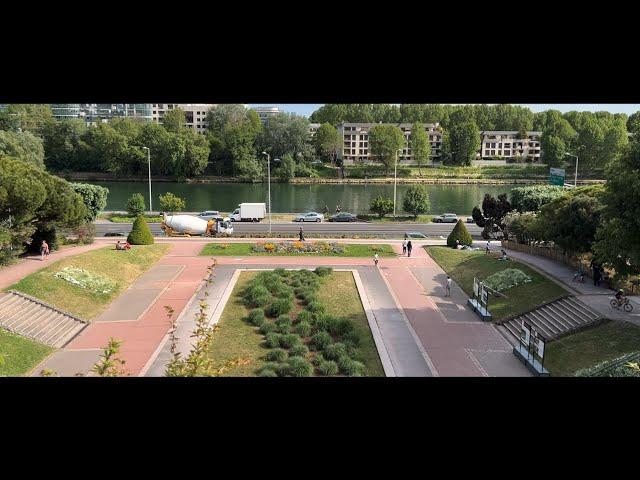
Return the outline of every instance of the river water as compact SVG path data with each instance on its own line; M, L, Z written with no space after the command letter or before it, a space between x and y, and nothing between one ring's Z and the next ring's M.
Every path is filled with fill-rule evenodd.
M393 184L278 184L271 184L272 212L291 212L322 211L326 203L331 212L335 211L336 204L340 204L342 211L358 214L368 213L370 201L380 194L388 198L393 198ZM267 184L226 183L198 184L159 182L152 185L153 207L156 212L159 208L158 196L169 191L186 200L186 211L217 210L225 212L232 211L241 202L267 202ZM474 206L480 204L485 193L496 195L508 192L517 185L441 185L426 185L431 204L431 213L436 214L450 212L469 216ZM148 203L148 184L139 182L91 182L108 188L109 192L106 210L125 210L127 199L134 193L142 193ZM398 213L402 213L402 204L405 193L411 185L399 184L397 190Z

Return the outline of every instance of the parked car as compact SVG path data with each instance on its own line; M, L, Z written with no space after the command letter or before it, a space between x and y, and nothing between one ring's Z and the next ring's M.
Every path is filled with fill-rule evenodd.
M219 212L220 211L204 211L196 215L200 218L206 220L213 220L218 218L222 218L222 217Z
M104 235L104 237L124 237L128 236L128 233L124 232L106 232Z
M466 223L475 223L474 219L472 218L474 217L467 217L466 219Z
M311 212L304 214L300 214L295 217L294 221L299 222L320 222L324 219L324 215L316 212Z
M446 214L436 216L433 218L433 222L436 223L455 223L458 221L458 217L456 214L448 213L444 213Z
M405 235L409 238L416 238L427 239L428 237L424 234L420 232L405 232Z
M346 212L341 212L335 215L334 215L329 218L329 221L334 222L353 222L357 221L357 217L354 215L350 213Z

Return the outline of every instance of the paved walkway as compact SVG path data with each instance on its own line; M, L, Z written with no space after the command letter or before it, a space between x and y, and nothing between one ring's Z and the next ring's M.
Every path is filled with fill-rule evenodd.
M634 309L631 315L620 310L613 309L610 305L610 301L616 293L604 285L594 286L592 280L585 276L585 283L573 281L575 269L548 258L507 249L509 255L539 270L552 277L576 295L579 299L599 313L605 318L628 321L640 326L640 300L637 296L629 297Z

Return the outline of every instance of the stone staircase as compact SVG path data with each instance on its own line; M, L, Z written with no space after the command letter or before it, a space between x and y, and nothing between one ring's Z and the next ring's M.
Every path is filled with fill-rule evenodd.
M12 291L0 296L0 327L20 335L59 349L65 345L87 326L87 322L34 298L19 292Z
M574 297L570 296L556 300L514 317L508 318L499 322L498 328L513 345L517 343L520 336L522 321L524 319L534 326L549 342L582 329L599 323L602 319L601 315Z

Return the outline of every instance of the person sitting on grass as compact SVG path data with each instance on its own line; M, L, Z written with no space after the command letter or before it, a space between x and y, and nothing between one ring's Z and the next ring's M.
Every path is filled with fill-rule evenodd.
M115 250L124 250L125 248L126 247L122 244L121 244L120 240L118 240L115 247Z
M506 252L503 248L501 251L502 257L499 259L503 261L508 261L508 257Z

